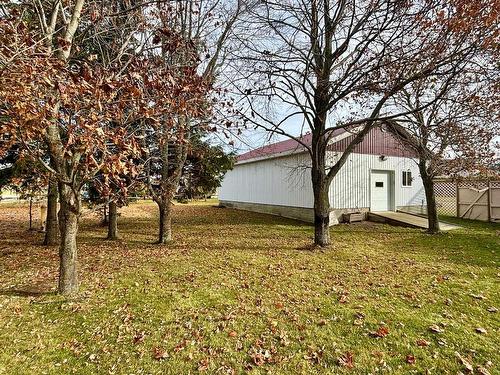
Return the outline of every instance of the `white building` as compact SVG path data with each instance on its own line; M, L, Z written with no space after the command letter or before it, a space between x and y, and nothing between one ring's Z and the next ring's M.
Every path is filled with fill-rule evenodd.
M332 210L331 223L339 222L343 213L351 212L390 211L394 210L425 212L425 196L414 153L403 147L391 133L382 128L374 128L355 149L332 182L329 193ZM220 205L246 210L273 214L313 222L313 194L310 170L310 157L305 148L293 140L289 139L251 151L239 156L234 168L226 174L219 192ZM328 157L333 161L355 135L344 130L337 130L329 146ZM311 135L307 133L302 140L306 143L311 143Z

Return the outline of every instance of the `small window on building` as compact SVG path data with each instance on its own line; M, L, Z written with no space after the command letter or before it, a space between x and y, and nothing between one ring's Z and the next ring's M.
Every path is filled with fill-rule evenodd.
M375 183L375 187L383 187L383 182L378 181L376 182Z
M412 185L412 180L411 171L403 171L402 174L402 186L407 187L413 186Z

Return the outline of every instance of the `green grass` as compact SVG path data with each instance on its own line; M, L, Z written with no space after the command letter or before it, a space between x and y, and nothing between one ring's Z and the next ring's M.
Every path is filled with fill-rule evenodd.
M464 228L436 236L429 236L418 230L367 223L332 227L333 244L329 249L311 251L312 227L293 221L264 215L214 207L211 201L204 204L175 205L174 242L165 246L153 245L156 235L156 207L148 202L141 202L124 209L119 221L121 242L104 241L105 231L92 216L83 220L79 240L81 273L81 292L75 299L67 300L54 294L57 277L57 249L40 246L41 234L26 231L26 207L0 206L0 373L11 374L174 374L203 373L226 374L249 372L254 374L409 373L455 374L465 369L456 352L476 369L480 365L492 374L499 372L498 336L500 324L499 313L489 312L490 307L500 308L499 267L500 229L498 225L450 219ZM341 365L347 352L352 355L354 368ZM372 337L380 327L386 327L389 333L383 337ZM443 333L433 333L428 328L436 323ZM429 346L417 346L417 340L427 340ZM408 363L407 355L415 356L415 364ZM487 334L476 333L478 327L485 328Z

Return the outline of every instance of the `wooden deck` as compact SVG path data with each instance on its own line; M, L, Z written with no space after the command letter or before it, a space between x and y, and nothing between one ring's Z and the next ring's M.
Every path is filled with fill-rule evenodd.
M428 229L427 218L411 214L401 212L387 211L383 212L369 212L368 217L369 221L380 222L385 223L393 225L417 228ZM451 224L446 223L439 221L440 229L444 231L456 229L461 227Z

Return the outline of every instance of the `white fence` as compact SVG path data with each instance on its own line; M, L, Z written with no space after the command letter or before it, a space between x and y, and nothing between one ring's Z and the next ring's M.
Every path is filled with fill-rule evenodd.
M476 180L464 180L456 181L448 179L436 179L434 183L434 188L439 215L446 215L459 217L469 219L496 222L500 222L500 181Z
M474 186L459 186L457 204L458 217L477 220L493 222L500 222L500 181L488 182L486 187L479 188Z

